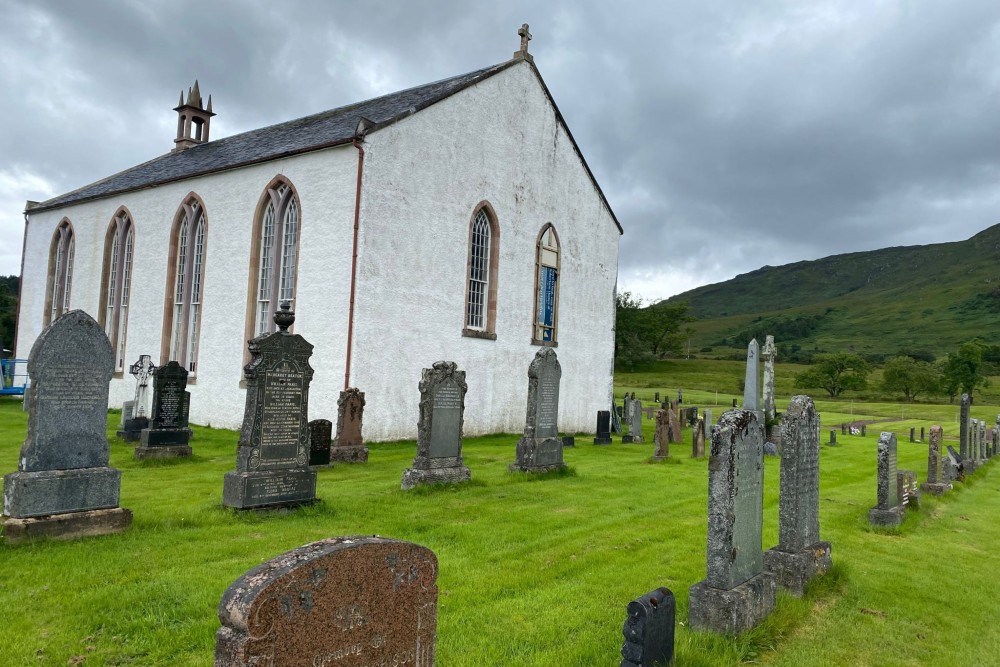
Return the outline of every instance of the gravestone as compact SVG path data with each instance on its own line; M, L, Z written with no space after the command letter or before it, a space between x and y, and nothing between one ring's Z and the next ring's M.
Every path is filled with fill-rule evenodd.
M669 444L671 441L669 421L669 411L660 409L655 414L654 443L654 449L653 460L660 461L669 458Z
M925 442L925 427L921 427L920 432L920 438L921 442Z
M680 409L677 404L673 404L670 409L671 413L671 432L672 442L681 443L682 441L682 427Z
M916 428L912 427L910 428L909 441L912 443L916 441L915 438L915 429Z
M967 472L964 467L965 462L959 453L951 445L947 445L948 457L943 463L943 469L947 466L950 468L949 475L944 475L946 481L963 480Z
M562 437L563 448L575 448L575 436L566 435Z
M904 511L909 508L915 508L919 507L920 493L917 485L915 472L910 470L899 470L897 473L897 493L899 500L899 506Z
M627 423L631 418L632 411L631 408L631 400L628 393L626 393L623 399L623 406L621 416L622 420Z
M706 438L705 427L705 423L703 420L699 419L692 431L692 458L701 458L705 456Z
M683 392L681 388L679 388L677 394L677 404L679 405L683 404Z
M322 467L331 467L332 423L330 420L322 419L317 419L308 422L309 432L310 453L309 456L309 466L313 468Z
M764 569L774 575L778 584L797 597L801 597L810 581L828 571L832 565L830 543L819 539L819 439L816 435L816 425L820 421L813 400L807 396L801 395L792 398L783 416L781 427L783 447L781 453L779 511L779 544L764 553Z
M150 355L140 355L139 359L131 365L129 371L136 379L136 388L133 403L134 414L130 420L124 422L120 436L128 442L136 442L140 440L142 430L149 427L149 415L147 411L148 399L148 389L149 381L157 367L152 363Z
M140 445L134 449L135 459L186 457L191 456L189 420L190 394L186 390L188 371L175 361L171 361L166 365L155 369L153 376L153 398L149 426L141 431L140 438Z
M709 630L725 633L737 633L757 626L775 606L776 582L772 574L763 571L762 532L763 490L763 427L755 411L731 410L722 415L717 426L713 431L709 464L709 484L707 566L707 578L691 587L689 595L689 625L692 630Z
M644 442L642 431L643 412L642 408L641 401L637 400L632 400L630 404L632 409L629 429L629 433L621 438L623 443L640 443Z
M1000 444L1000 429L994 427L991 431L991 456L996 456L998 448L998 444Z
M362 435L363 413L366 404L364 392L356 388L349 388L340 392L338 400L338 417L336 433L334 438L330 456L331 462L364 463L368 461L369 450L364 444Z
M973 418L969 420L969 430L968 434L969 442L969 457L973 463L974 466L978 466L980 457L978 438L978 420Z
M861 436L864 437L866 436L866 424L861 424L861 429L860 427L861 432Z
M743 404L742 409L756 412L760 410L759 394L760 388L759 355L759 347L756 339L752 339L748 346L747 353L744 391Z
M109 385L114 369L114 355L111 344L99 324L82 310L73 310L57 319L38 336L31 349L27 365L33 395L29 407L27 433L18 458L18 470L4 477L3 500L3 540L10 545L41 537L65 539L119 532L128 528L132 520L132 511L119 507L121 472L109 466L109 444L106 437Z
M216 633L214 667L353 667L386 665L433 667L435 655L438 562L433 551L417 544L374 536L329 538L294 549L248 571L224 592L217 613L222 626Z
M656 393L655 391L654 402L656 403L660 403L660 393L658 390Z
M419 389L420 393L417 450L412 468L404 470L400 487L405 491L418 485L463 482L471 479L471 471L463 464L462 451L462 432L464 420L464 400L467 390L464 371L458 370L456 362L438 361L429 369L423 369Z
M612 403L610 432L619 434L622 433L622 406L618 406L613 400Z
M703 412L703 418L706 429L706 440L709 441L711 435L709 431L712 424L713 424L712 417L712 409L705 409Z
M959 428L960 426L959 445L959 451L963 460L971 459L971 457L969 425L970 427L970 417L969 413L970 407L970 398L966 392L961 395L960 405Z
M623 658L619 667L663 667L673 664L676 602L672 592L668 589L660 587L629 603L627 610L627 619L623 627L624 642L621 652Z
M831 429L829 433L830 433L829 443L827 443L831 446L836 446L837 444L837 437L836 430Z
M258 336L247 343L252 359L245 367L246 395L244 418L238 441L236 469L224 475L223 506L236 509L277 508L310 503L316 500L317 472L309 468L308 394L314 371L308 362L314 347L300 335L287 331L296 318L285 301L273 317L279 331Z
M774 364L776 356L776 349L773 335L767 335L762 353L764 361L763 392L763 409L767 420L773 420L776 414L774 390Z
M847 435L847 427L845 423L841 423L841 435Z
M869 523L876 526L891 526L898 525L902 519L902 509L899 503L897 480L897 459L896 455L897 443L895 434L890 432L882 432L878 442L877 457L878 462L877 475L877 506L871 509L869 513Z
M123 401L121 418L117 432L117 436L120 438L124 438L124 427L126 422L134 418L134 401L130 400L128 401Z
M943 434L943 428L939 425L933 425L930 430L930 440L928 444L928 456L927 481L920 486L921 490L936 495L940 495L952 489L951 481L945 479L942 470L942 459L941 446Z
M597 411L597 418L596 432L594 440L594 445L605 445L612 444L611 431L611 413L608 411Z
M979 422L979 432L980 454L980 459L987 460L990 456L987 450L986 427L986 423L984 419Z
M653 419L653 413L656 407L652 406L644 406L643 409L644 415L647 420Z
M561 368L554 349L546 347L537 352L528 369L528 394L525 429L517 445L515 463L509 465L510 472L545 472L564 469L563 444L558 433L558 409L561 374ZM641 402L633 400L630 404L641 421Z

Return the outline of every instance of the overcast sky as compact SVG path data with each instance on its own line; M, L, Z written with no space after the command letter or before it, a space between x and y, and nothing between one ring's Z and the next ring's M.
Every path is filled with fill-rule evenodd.
M24 201L50 198L164 153L173 146L177 95L197 78L214 103L213 139L503 62L518 46L517 27L530 23L534 59L625 231L620 250L619 287L654 300L757 268L852 251L964 239L1000 221L1000 0L733 1L685 0L633 3L581 0L566 3L439 1L216 0L0 1L0 274L19 273Z

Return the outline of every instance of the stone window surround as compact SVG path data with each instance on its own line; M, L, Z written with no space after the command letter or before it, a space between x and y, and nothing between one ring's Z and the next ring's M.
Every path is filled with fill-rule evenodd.
M107 332L107 305L111 266L111 252L116 234L120 234L119 241L123 244L129 232L132 237L132 257L129 261L129 266L125 267L125 250L123 246L116 269L116 300L114 306L115 329L109 337L116 356L113 378L123 378L127 364L119 364L118 352L120 339L124 357L124 351L127 344L127 312L125 318L120 317L121 300L120 296L124 287L131 294L132 261L134 257L136 244L136 227L133 216L127 207L122 204L112 217L105 236L104 257L101 282L101 301L99 305L100 324ZM124 283L124 272L128 268L128 284Z
M494 209L487 199L476 204L472 211L469 224L466 275L466 290L464 303L462 336L492 340L496 340L496 319L500 230L496 213ZM490 243L488 263L488 290L486 308L486 320L484 329L470 328L467 323L467 317L470 294L470 279L472 267L472 254L473 230L476 219L480 211L484 211L490 226Z
M205 297L205 282L207 259L208 235L208 218L205 204L202 198L193 191L188 193L176 211L171 229L167 262L167 274L164 300L163 321L161 336L160 366L166 365L170 359L175 303L176 273L181 222L188 215L196 210L203 226L203 237L201 279L201 292L202 314ZM187 257L192 258L187 262L185 281L185 320L189 318L190 299L193 273L193 250L195 242L194 235L189 233ZM189 370L188 384L197 384L197 373ZM199 338L202 329L199 325ZM187 338L186 326L184 334Z
M561 281L561 244L557 230L552 223L548 222L543 225L537 237L536 242L535 276L533 294L533 308L531 322L531 344L546 347L558 347L558 326L559 304L559 293ZM553 310L553 340L548 342L535 337L538 317L538 310L540 305L538 297L541 266L542 239L550 228L555 240L556 256L556 279Z
M74 258L75 234L71 221L64 216L57 226L51 241L47 277L47 285L45 303L43 315L43 328L47 326L60 316L68 311L72 288L72 266ZM61 251L66 259L58 270L57 276L57 255ZM52 317L54 305L57 312L56 316Z

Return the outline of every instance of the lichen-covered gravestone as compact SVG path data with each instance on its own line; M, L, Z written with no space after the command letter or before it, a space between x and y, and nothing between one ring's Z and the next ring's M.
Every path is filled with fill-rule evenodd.
M597 411L597 418L596 431L594 441L594 445L603 445L612 444L611 431L611 411Z
M775 347L773 335L767 335L762 353L764 361L763 400L763 407L765 416L767 420L774 420L776 413L774 387L774 364L777 352Z
M898 525L902 519L902 509L899 505L897 473L897 442L895 434L890 432L882 432L878 441L877 506L871 509L869 513L869 521L872 525L881 526L891 526Z
M774 575L778 584L800 598L811 579L828 572L832 565L830 543L819 539L819 471L820 447L816 427L819 421L813 400L807 396L792 397L783 416L781 425L783 446L781 451L779 513L779 544L764 554L764 569Z
M692 431L692 458L701 458L705 456L706 438L706 425L703 419L698 419Z
M669 411L660 409L655 414L654 441L654 449L653 460L660 461L669 458L670 428L669 421Z
M756 626L771 612L775 604L776 584L774 576L763 571L762 530L763 492L763 427L754 411L730 410L723 414L712 434L709 468L708 534L707 547L707 578L692 586L689 593L689 626L695 630L709 630L726 633L737 633Z
M142 430L140 436L140 444L135 450L135 459L187 457L191 456L189 420L190 393L186 391L188 372L175 360L153 371L153 397L151 413L148 427Z
M438 563L433 551L412 543L378 537L343 537L321 540L287 552L247 572L225 591L217 611L222 625L216 635L214 667L351 667L394 666L433 667L435 655Z
M985 420L981 420L979 423L980 458L984 460L984 461L990 458L987 446L986 429L986 424Z
M742 409L759 412L760 408L759 396L760 388L759 357L759 346L756 339L752 339L748 346L747 352L745 378L744 393ZM758 413L758 419L762 421L762 415Z
M338 401L338 415L337 428L331 453L331 460L346 463L365 463L368 459L369 450L364 444L362 435L363 415L365 404L365 394L356 388L348 388L340 393Z
M40 334L30 352L27 368L31 383L32 399L29 410L27 435L20 451L18 471L4 476L3 503L4 542L12 544L38 537L65 539L118 532L127 529L132 519L131 510L118 507L122 472L109 466L109 444L106 437L109 385L114 369L114 356L111 344L100 325L82 310L74 310L60 317Z
M644 442L642 431L643 413L641 400L633 399L630 401L631 413L629 417L629 433L621 438L623 443L640 443Z
M960 442L959 448L959 452L964 463L968 461L972 458L971 452L970 433L970 396L966 393L962 393L960 401L960 411L959 422L960 434L959 438ZM970 469L965 472L971 472Z
M673 664L676 601L673 594L669 589L660 587L629 603L627 607L627 619L623 627L624 642L621 652L623 658L620 663L620 667L663 667Z
M951 481L944 478L942 468L942 457L941 446L943 434L943 428L939 425L933 425L930 430L930 439L928 445L928 456L927 481L920 487L922 491L936 495L940 495L952 489Z
M287 331L294 322L294 315L286 301L274 316L279 331L254 338L248 344L252 359L243 370L247 381L245 412L238 445L236 470L226 473L224 479L223 506L239 509L276 508L315 502L317 473L309 467L308 393L314 370L308 363L314 347L300 335Z
M561 375L561 368L554 349L546 347L538 351L529 366L528 375L528 393L525 428L516 448L516 461L508 466L511 472L545 472L564 469L563 443L558 434L558 409ZM641 402L632 400L632 410L641 416Z
M317 419L309 421L309 438L310 446L309 463L310 467L331 467L331 461L332 429L332 421L324 419Z
M464 415L464 400L467 390L464 371L459 370L454 362L438 361L429 369L423 369L419 389L420 393L417 450L412 468L405 470L402 477L401 488L407 490L423 484L455 483L471 480L470 469L464 465L462 455L462 434Z
M906 509L919 507L920 493L916 479L916 472L909 470L897 470L897 495L901 509L905 511Z

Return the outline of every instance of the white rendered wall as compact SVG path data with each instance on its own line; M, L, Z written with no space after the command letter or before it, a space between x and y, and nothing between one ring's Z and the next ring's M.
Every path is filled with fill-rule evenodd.
M470 435L501 431L517 433L524 429L528 365L540 347L531 343L534 307L536 241L543 224L553 222L559 236L561 251L556 351L562 368L559 426L563 432L593 432L597 411L609 409L612 387L614 304L619 232L528 63L518 64L367 138L352 384L366 392L365 437L376 440L415 437L420 370L439 360L455 361L467 374L465 432ZM500 231L496 341L463 337L469 224L477 202L488 200L497 214Z

